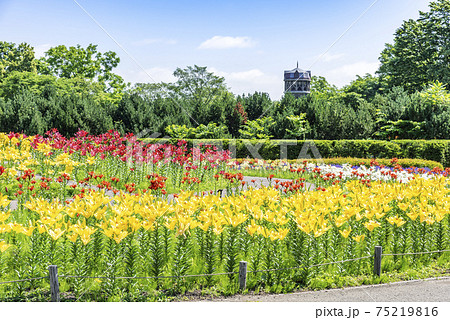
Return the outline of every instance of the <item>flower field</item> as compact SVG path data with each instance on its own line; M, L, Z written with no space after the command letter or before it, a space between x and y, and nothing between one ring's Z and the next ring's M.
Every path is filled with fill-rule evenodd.
M403 167L398 163L399 159L394 158L389 161L389 166L379 164L377 160L371 159L369 164L350 165L347 161L353 159L338 158L334 161L343 163L341 164L325 164L323 159L295 161L279 160L269 161L258 159L246 159L232 160L228 161L227 166L230 170L244 172L252 175L265 176L276 175L280 178L282 177L291 179L295 179L301 176L320 185L330 185L350 180L358 179L362 181L366 180L371 181L388 181L407 182L418 175L424 178L429 178L438 175L446 177L450 175L450 168L443 169L436 166L432 168ZM432 165L440 164L429 161ZM325 160L334 160L332 159L324 159Z
M87 292L95 292L99 300L121 297L139 296L143 293L169 289L181 292L190 288L224 286L235 288L239 261L244 260L249 263L249 286L306 285L318 275L334 273L354 275L371 274L373 265L370 259L312 268L308 266L372 255L375 246L382 245L384 253L407 253L450 250L450 195L448 170L411 171L400 169L338 168L311 166L306 163L289 169L298 173L298 178L289 182L281 182L270 176L271 186L257 189L245 185L242 175L229 173L229 154L206 146L188 151L182 142L175 146L142 144L131 136L122 137L113 131L101 136L91 136L82 131L69 140L51 131L48 137L0 134L0 281L46 276L49 264L58 265L60 275L79 276L60 278L62 290L81 296ZM385 268L399 269L412 264L450 258L447 252L426 255L396 256L385 260ZM48 286L46 279L0 286L0 297L15 296L31 289ZM229 273L220 277L212 276L182 278L187 275ZM235 189L227 197L215 192L219 188ZM158 277L158 279L120 279L120 277ZM305 182L315 183L311 191L306 189ZM178 192L171 201L168 197L171 190ZM89 275L106 277L101 279L88 279Z

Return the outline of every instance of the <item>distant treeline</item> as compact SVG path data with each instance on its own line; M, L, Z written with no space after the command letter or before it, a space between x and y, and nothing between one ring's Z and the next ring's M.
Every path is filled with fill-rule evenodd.
M42 134L54 127L68 137L81 129L96 135L113 128L123 133L132 132L136 134L144 130L182 138L223 138L328 139L450 139L450 103L449 94L442 85L435 84L420 92L409 93L400 86L383 93L354 92L355 82L376 81L371 75L357 80L343 90L330 90L331 86L324 90L314 89L308 97L296 99L288 93L279 101L272 101L266 93L257 93L241 96L235 96L225 90L215 93L211 99L196 102L190 97L158 88L141 85L127 90L115 101L105 97L86 86L86 91L73 85L62 86L60 78L44 83L30 83L29 79L44 77L22 73L14 75L23 82L10 83L11 77L7 78L0 88L0 131L7 132L12 131L30 134ZM325 79L315 78L312 82L323 84Z

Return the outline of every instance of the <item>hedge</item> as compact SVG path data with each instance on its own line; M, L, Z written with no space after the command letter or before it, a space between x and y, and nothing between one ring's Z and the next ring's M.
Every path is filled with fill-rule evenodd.
M315 158L319 157L326 158L348 157L359 158L380 158L389 159L393 158L406 159L422 159L435 161L441 163L445 167L450 167L450 140L394 140L390 141L376 140L315 140L311 141L293 140L253 140L231 139L190 139L186 140L190 148L194 145L205 144L215 145L226 150L231 150L233 158L261 158L267 160L273 160L283 158L289 159L310 158ZM142 139L147 142L152 143L176 143L176 140L171 139ZM283 148L286 152L282 158Z

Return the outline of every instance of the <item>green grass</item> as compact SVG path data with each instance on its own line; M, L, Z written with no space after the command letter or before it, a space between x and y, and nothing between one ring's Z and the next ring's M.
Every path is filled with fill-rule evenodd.
M188 278L182 281L179 286L174 287L171 281L167 281L158 289L155 283L147 280L135 280L131 291L127 292L123 290L113 295L108 295L101 291L101 281L95 280L88 280L79 294L66 290L70 287L68 279L60 278L61 301L72 302L78 301L82 302L101 301L133 301L137 302L144 301L150 302L159 301L189 301L208 300L230 296L237 293L250 294L256 294L287 293L297 291L307 291L360 286L394 282L450 276L450 254L446 253L437 259L432 257L417 259L414 263L411 261L400 263L394 266L390 257L384 257L382 266L383 272L380 277L375 276L368 272L355 275L334 272L336 265L330 267L310 279L304 284L282 278L279 283L268 284L261 280L264 277L248 274L248 286L244 292L239 292L237 277L231 283L226 275L214 277L212 286L196 283ZM19 301L33 302L50 301L50 295L49 286L47 280L39 280L44 285L40 288L32 289L25 289L18 293L18 285L0 285L0 301L8 302Z

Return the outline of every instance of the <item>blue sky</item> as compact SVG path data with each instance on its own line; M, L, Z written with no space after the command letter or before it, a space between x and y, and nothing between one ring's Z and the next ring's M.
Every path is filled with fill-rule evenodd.
M419 10L427 12L429 0L379 0L321 59L317 60L342 33L372 4L375 0L259 1L232 0L226 1L135 1L77 0L131 56L126 53L102 30L91 19L73 0L0 0L0 40L17 43L26 42L34 46L37 55L42 55L50 47L62 44L66 46L96 44L101 52L114 51L121 57L121 63L115 71L128 82L174 81L172 74L176 68L191 65L207 66L209 70L225 78L228 87L234 94L251 93L258 91L268 92L272 99L279 99L283 92L283 71L294 68L298 60L300 68L311 69L313 75L320 75L339 87L347 84L359 74L372 73L378 69L378 58L386 42L392 42L394 33L404 20L418 18ZM131 57L138 61L139 67Z

